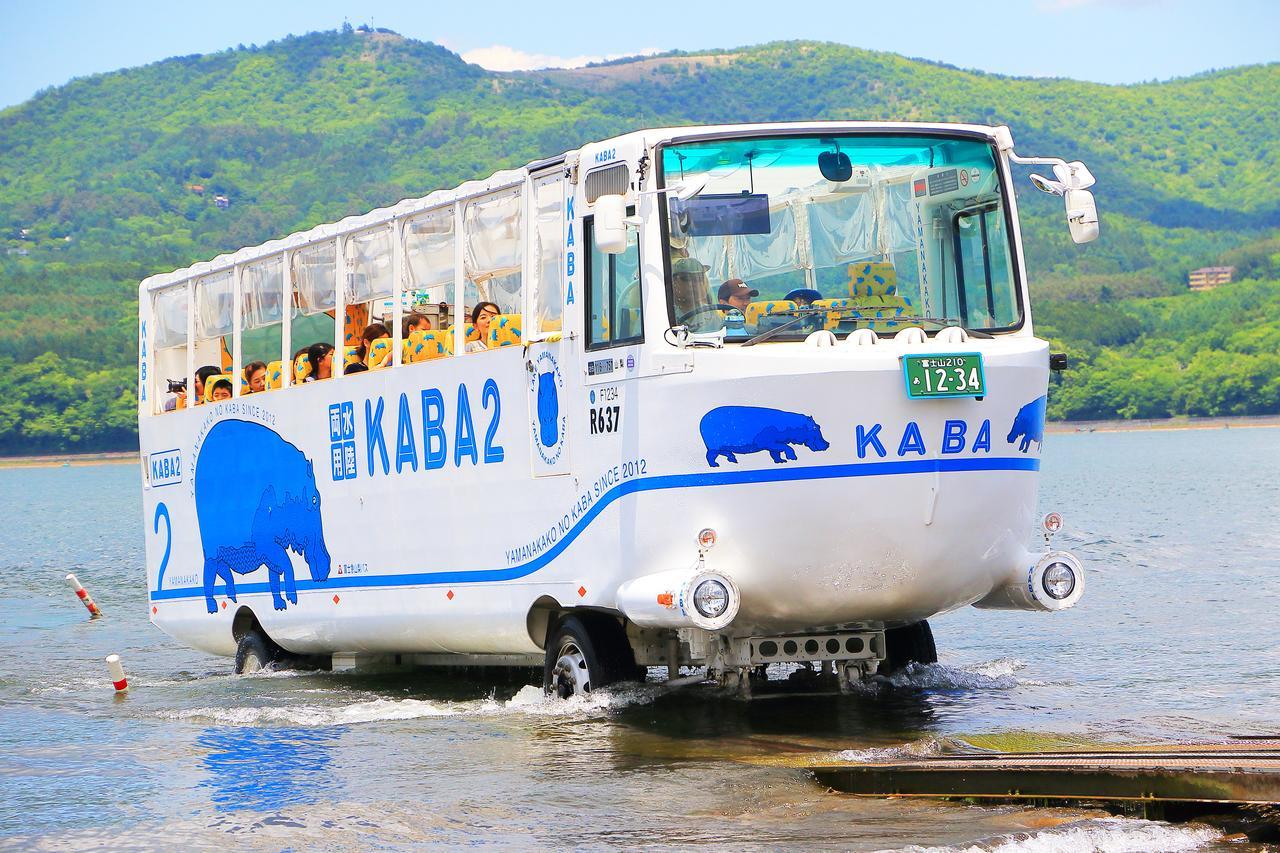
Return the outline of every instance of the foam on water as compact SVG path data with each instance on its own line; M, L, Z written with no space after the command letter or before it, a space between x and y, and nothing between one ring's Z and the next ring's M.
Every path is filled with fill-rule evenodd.
M576 696L566 700L546 696L539 686L525 685L510 699L505 701L492 698L470 701L459 701L377 698L335 705L295 704L276 707L248 706L233 708L206 707L160 712L159 716L166 719L236 726L268 726L283 725L313 727L334 726L443 717L467 717L524 716L575 718L581 719L601 717L621 708L653 701L662 691L639 685L598 691L588 696Z
M867 685L873 690L888 687L902 689L949 691L988 690L1009 690L1021 685L1036 686L1038 682L1020 680L1014 673L1026 668L1026 663L1014 658L1001 658L992 661L964 666L955 666L939 663L922 664L913 662L888 676L878 675Z
M1083 820L1040 831L1003 835L964 847L929 847L911 846L899 849L896 853L1147 853L1151 851L1186 851L1198 849L1220 838L1220 833L1206 826L1190 825L1174 826L1162 823L1128 818L1102 818Z

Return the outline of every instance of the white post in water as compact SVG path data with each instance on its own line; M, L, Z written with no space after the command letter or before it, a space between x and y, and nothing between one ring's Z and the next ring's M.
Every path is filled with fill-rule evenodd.
M66 575L66 579L69 584L75 591L77 596L85 606L89 612L92 618L98 618L102 616L102 613L90 596L85 588L83 587L74 573L70 573Z
M106 664L116 692L121 693L127 691L128 687L127 680L118 654L112 654L106 657Z

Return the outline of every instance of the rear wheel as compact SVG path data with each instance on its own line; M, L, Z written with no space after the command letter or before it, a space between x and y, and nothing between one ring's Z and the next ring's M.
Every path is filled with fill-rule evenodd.
M238 641L235 659L235 674L245 674L261 671L280 659L280 649L262 634L255 630L244 633Z
M621 624L614 617L597 613L583 613L564 617L552 633L547 644L544 671L544 692L566 699L575 695L586 695L607 685L635 678L637 671L634 655Z
M931 629L927 621L923 620L911 625L885 630L886 649L885 674L890 674L899 670L911 663L937 663L937 652Z

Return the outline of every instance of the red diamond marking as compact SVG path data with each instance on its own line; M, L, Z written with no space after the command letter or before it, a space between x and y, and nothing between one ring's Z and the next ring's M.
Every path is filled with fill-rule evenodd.
M446 595L447 599L451 601L454 597L454 592L451 590L449 590Z
M152 610L153 615L157 614L158 613L158 609L155 605L154 607L153 605Z
M577 591L580 597L585 597L587 592L584 586L580 586Z
M332 599L335 604L338 604L340 601L340 597L336 594L335 594Z
M221 608L225 610L227 606L227 602L228 601L224 600L221 603Z

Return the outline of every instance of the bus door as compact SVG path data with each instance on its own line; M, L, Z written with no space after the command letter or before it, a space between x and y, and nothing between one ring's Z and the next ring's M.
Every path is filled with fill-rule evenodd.
M599 250L594 237L594 217L586 216L583 220L582 306L580 312L583 324L581 344L586 424L579 432L585 445L583 455L610 472L637 456L639 445L639 397L637 390L644 335L641 257L637 231L628 227L628 244L622 253L609 254Z
M563 166L529 177L529 230L526 236L528 277L534 286L527 289L525 351L529 401L532 474L537 477L571 474L569 447L570 391L579 387L575 380L580 360L573 346L575 290L579 288L580 222L575 222L573 189L566 181Z

